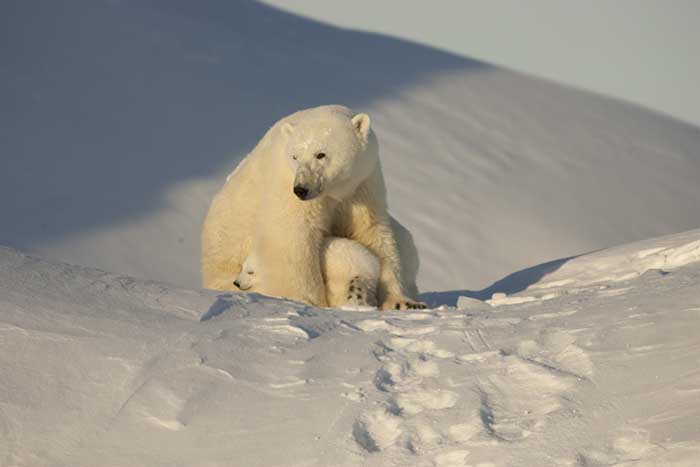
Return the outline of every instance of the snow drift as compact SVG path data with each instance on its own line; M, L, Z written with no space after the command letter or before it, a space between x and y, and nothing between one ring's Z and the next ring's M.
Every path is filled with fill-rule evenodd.
M695 466L700 452L697 421L700 416L700 293L700 229L684 234L637 243L573 259L520 294L487 303L472 299L460 300L460 309L444 307L423 312L354 312L318 309L255 295L233 295L186 289L33 258L7 248L0 248L0 465L146 465L269 466L273 465L480 466ZM677 258L673 263L648 261L652 255ZM556 284L558 292L550 297L538 293Z

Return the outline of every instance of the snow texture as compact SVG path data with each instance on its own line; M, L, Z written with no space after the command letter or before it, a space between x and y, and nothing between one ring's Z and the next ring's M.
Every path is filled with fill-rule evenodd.
M247 1L73 0L64 2L2 1L0 19L5 40L0 43L0 155L0 243L13 248L0 247L0 466L362 466L599 467L696 466L700 457L700 242L700 213L700 130L635 107L403 41L326 26ZM210 199L234 167L273 122L299 108L338 102L370 114L380 142L392 213L414 233L422 263L419 285L432 309L419 312L320 309L252 294L228 294L199 289L199 231Z
M398 466L694 466L700 454L700 287L700 229L682 234L622 246L573 259L511 299L530 297L527 302L492 300L475 306L476 299L459 300L464 309L446 307L418 312L391 312L318 309L252 294L233 295L177 287L34 258L4 247L0 254L0 466L206 465L211 466L333 465Z

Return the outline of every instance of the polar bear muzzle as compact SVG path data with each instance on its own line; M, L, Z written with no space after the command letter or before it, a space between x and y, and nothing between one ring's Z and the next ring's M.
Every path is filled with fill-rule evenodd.
M300 185L295 185L293 189L294 194L300 199L303 200L307 199L308 195L309 195L309 191L307 187Z
M299 199L304 201L314 199L323 193L325 185L325 178L320 168L316 167L311 167L307 164L300 164L297 168L292 188L293 192Z

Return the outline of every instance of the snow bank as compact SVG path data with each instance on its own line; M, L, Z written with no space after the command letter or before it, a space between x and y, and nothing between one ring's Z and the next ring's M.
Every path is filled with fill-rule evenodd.
M655 269L663 272L672 270L700 260L700 229L633 243L611 248L567 261L557 270L529 288L535 290L559 287L563 285L584 286L602 282L617 282L632 279L650 270Z
M692 246L700 239L700 230L579 257L566 265L587 264L588 274L556 272L544 278L541 284L560 282L561 278L580 278L573 288L548 300L505 306L470 306L465 310L450 308L412 312L322 310L255 295L232 295L203 290L191 290L34 258L0 247L0 465L37 466L190 465L225 466L316 465L417 466L650 465L693 466L700 455L700 375L697 356L700 351L700 260ZM655 255L666 256L662 273L641 273L641 265ZM637 273L622 281L629 269Z
M556 269L550 272L548 265L531 268L531 273L543 277L529 286L524 291L512 296L502 293L494 293L488 303L494 305L522 303L539 299L551 299L563 293L569 293L596 288L606 288L615 283L628 281L648 272L662 275L686 265L700 261L700 229L689 231L623 245L558 262ZM506 286L507 279L500 286Z

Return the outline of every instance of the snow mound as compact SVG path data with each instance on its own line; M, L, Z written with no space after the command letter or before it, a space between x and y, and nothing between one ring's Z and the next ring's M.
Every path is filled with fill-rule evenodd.
M650 270L669 271L700 260L700 229L624 245L589 254L566 262L554 272L549 274L542 280L532 285L529 289L536 290L560 287L566 285L585 286L602 282L618 282L632 279Z
M434 466L477 465L528 467L535 465L675 465L694 466L700 453L700 379L697 356L700 351L700 262L695 249L700 232L693 231L574 258L565 276L563 265L549 283L575 277L577 288L548 299L495 307L462 299L466 311L447 307L416 312L352 311L314 308L252 294L228 294L182 288L29 257L14 250L0 247L0 465L54 466L167 465L249 466L288 465ZM586 263L595 273L572 268Z
M573 293L598 288L607 288L616 283L628 281L646 273L663 275L675 269L700 261L700 228L691 231L635 242L556 262L554 271L551 264L542 265L527 270L529 275L543 277L528 286L525 290L514 295L498 292L494 293L487 302L493 306L530 302L540 299L551 299L563 293ZM507 289L509 281L514 283L519 274L515 274L511 279L507 278L500 282L500 287Z

